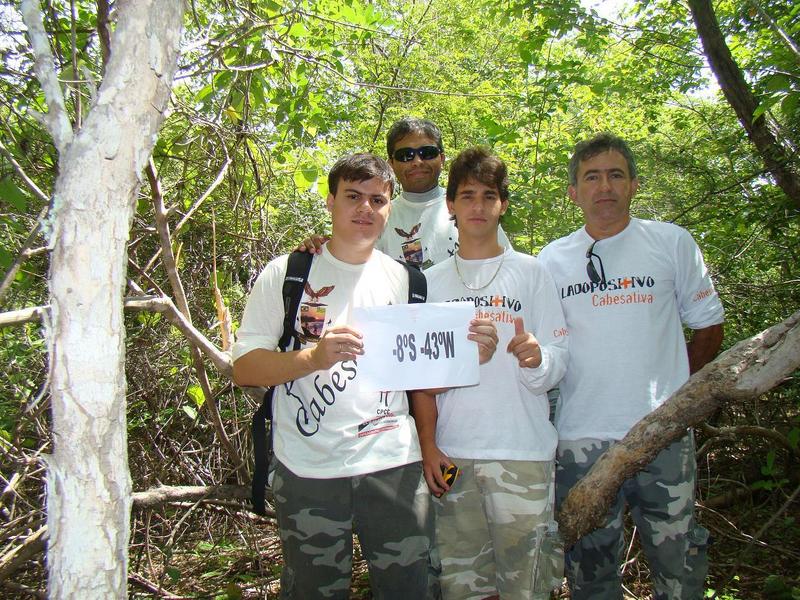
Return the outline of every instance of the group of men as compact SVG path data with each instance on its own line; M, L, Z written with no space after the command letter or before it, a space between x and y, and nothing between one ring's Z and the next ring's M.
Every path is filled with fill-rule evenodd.
M285 314L282 291L288 257L272 260L255 282L233 349L235 382L247 386L274 386L273 419L276 466L272 486L285 563L281 579L281 598L347 598L350 586L353 532L358 534L375 598L423 598L441 595L445 598L548 598L557 569L555 507L609 446L623 437L635 422L661 404L695 371L714 358L722 340L722 308L697 246L686 231L675 225L631 218L629 205L639 186L635 161L625 141L605 133L577 145L569 166L569 196L584 214L585 226L545 247L537 258L515 252L499 224L509 205L507 166L483 148L468 148L452 162L446 190L438 186L445 155L441 133L431 121L404 118L392 125L387 137L388 162L369 153L342 157L330 171L328 203L333 233L315 252L296 323L297 350L277 351ZM605 526L582 538L566 555L566 573L573 599L622 599L619 566L623 547L623 508L628 503L650 565L654 598L686 599L703 597L708 533L694 519L695 454L689 433L622 486ZM478 345L480 384L412 392L413 418L405 392L362 392L358 386L358 358L366 352L361 332L348 325L352 308L405 303L409 291L408 272L394 258L425 268L428 302L470 301L477 307L468 337ZM554 426L550 421L547 391L561 388ZM312 315L320 327L301 327L301 314ZM395 176L403 193L392 201ZM682 325L693 331L687 344Z

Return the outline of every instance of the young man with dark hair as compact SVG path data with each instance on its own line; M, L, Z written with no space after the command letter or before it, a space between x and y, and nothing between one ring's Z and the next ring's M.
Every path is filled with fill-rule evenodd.
M356 532L369 567L371 587L376 598L423 598L427 595L431 523L430 498L423 478L419 443L405 392L355 392L358 376L357 357L365 353L361 334L347 324L351 308L406 303L408 295L408 275L403 265L373 248L390 214L394 177L387 162L370 154L355 154L340 159L330 172L327 206L332 218L332 235L312 264L294 329L302 343L299 349L280 353L276 348L283 328L282 286L287 266L287 255L271 261L258 277L246 307L233 350L235 383L245 386L275 386L273 405L274 448L277 465L272 485L285 565L281 577L281 599L348 598L351 576L352 534Z
M536 259L501 246L498 239L499 221L510 203L505 163L481 147L463 151L452 164L447 189L447 206L459 230L460 244L456 255L425 271L429 282L428 301L467 301L475 303L477 316L494 324L497 331L499 351L480 366L480 385L474 386L413 392L413 405L423 454L425 478L436 498L436 543L442 566L440 582L445 600L489 597L549 599L551 577L536 565L550 566L552 557L539 555L542 538L553 530L555 429L550 422L546 391L557 383L565 371L568 354L566 328L553 281ZM442 471L452 464L461 472L449 486Z
M634 157L624 139L608 134L602 134L576 145L569 167L569 197L583 212L586 226L546 246L538 256L556 281L570 336L570 363L561 385L555 424L559 432L557 494L560 503L610 445L621 439L636 422L659 406L694 373L715 357L722 340L723 309L697 245L687 231L673 224L631 218L630 205L639 185ZM662 452L641 471L623 484L611 509L605 526L583 537L567 554L567 573L573 600L623 599L619 568L623 550L623 509L628 503L650 566L656 600L703 598L708 532L694 521L696 464L691 432ZM684 339L683 324L693 331L689 342Z

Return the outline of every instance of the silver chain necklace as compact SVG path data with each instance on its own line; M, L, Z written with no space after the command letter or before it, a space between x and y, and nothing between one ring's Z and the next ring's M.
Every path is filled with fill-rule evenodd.
M454 256L455 267L459 278L464 287L471 291L479 291L489 286L494 281L502 267L506 253L503 249L500 262L495 272L486 284L476 287L470 286L465 280L460 271L458 263L459 257L457 253Z

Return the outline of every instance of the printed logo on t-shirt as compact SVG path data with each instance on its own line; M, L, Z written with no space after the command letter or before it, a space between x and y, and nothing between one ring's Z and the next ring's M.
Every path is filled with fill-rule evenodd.
M359 438L377 434L396 429L400 426L398 420L393 413L389 412L388 414L382 415L365 421L358 425L357 431L357 435Z
M395 232L402 237L405 241L401 242L401 246L404 260L408 263L417 266L422 265L424 259L421 238L415 237L421 228L421 223L418 223L411 228L410 232L406 232L400 228L395 227Z
M313 389L309 398L302 397L295 392L296 381L291 381L284 384L284 388L289 398L297 402L295 421L295 426L299 433L305 437L310 437L315 435L323 425L324 418L327 412L333 408L339 395L345 391L349 382L356 378L357 372L357 361L346 360L339 363L335 369L327 373L319 373L314 376Z
M321 298L328 295L334 290L335 286L325 286L316 291L306 281L304 291L311 300L302 302L300 308L300 325L301 331L299 337L302 342L317 341L321 338L324 329L326 310L327 305L317 301Z
M482 296L466 296L452 299L448 302L457 302L462 301L473 302L476 308L476 318L483 319L488 319L493 322L500 323L514 323L515 318L513 313L518 313L522 307L521 302L517 299L511 298L505 295L486 295Z
M711 287L697 292L692 298L692 302L697 302L712 295L714 291L713 287Z
M456 253L459 247L459 243L458 240L454 240L453 237L449 237L447 242L450 242L450 248L448 249L448 253L449 257L453 257Z
M609 279L604 282L597 283L586 281L569 284L560 288L560 295L562 300L590 295L591 306L600 307L628 304L652 304L656 298L652 289L655 285L655 279L649 275L638 276L634 275Z

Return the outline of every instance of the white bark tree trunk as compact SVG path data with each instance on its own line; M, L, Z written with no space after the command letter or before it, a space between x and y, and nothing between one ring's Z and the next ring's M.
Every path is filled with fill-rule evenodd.
M141 174L151 153L168 102L177 60L183 12L183 0L129 0L117 2L119 16L105 77L81 130L60 150L59 171L54 190L51 270L50 275L51 313L49 342L53 427L53 454L47 458L47 526L50 535L47 560L50 598L110 599L127 597L127 560L132 487L127 463L126 386L124 371L124 330L122 301L126 269L126 245Z

